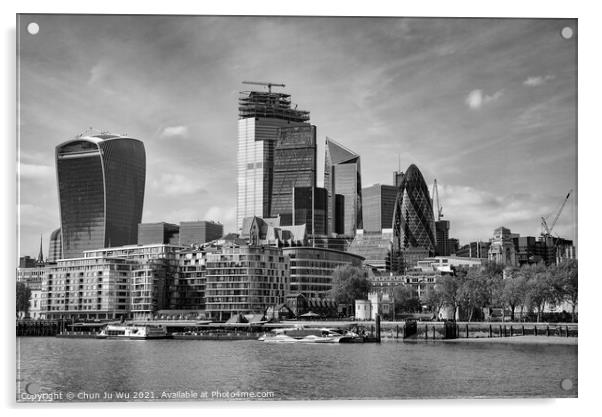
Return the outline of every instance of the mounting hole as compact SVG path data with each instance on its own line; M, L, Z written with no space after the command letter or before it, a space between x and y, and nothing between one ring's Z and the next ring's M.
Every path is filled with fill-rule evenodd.
M572 389L573 388L573 384L571 379L570 379L567 378L562 380L560 385L563 390L568 391Z
M32 22L27 25L27 31L32 35L36 35L39 31L39 26L36 22Z
M41 388L39 384L35 383L30 383L26 385L25 389L28 394L33 395L34 395L40 392Z
M572 28L567 26L568 27L564 27L561 31L561 35L564 39L568 39L567 40L572 38L574 33Z

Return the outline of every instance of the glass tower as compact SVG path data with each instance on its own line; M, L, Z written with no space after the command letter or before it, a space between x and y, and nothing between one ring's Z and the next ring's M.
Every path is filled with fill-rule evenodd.
M298 126L309 126L309 112L291 108L290 95L279 93L251 91L240 93L239 104L237 179L238 190L237 195L237 228L240 229L244 218L256 216L266 218L272 217L270 212L274 177L274 155L276 143L280 136L280 128Z
M413 163L405 173L398 190L393 217L393 251L401 251L419 248L434 254L436 248L436 244L433 209L429 191L421 172Z
M379 232L383 229L392 229L392 224L394 207L397 194L397 186L376 184L362 189L363 228L366 232Z
M56 146L56 160L58 189L60 208L62 258L82 257L85 250L132 244L137 243L137 225L141 222L145 184L145 152L143 143L139 140L123 136L102 133L95 136L80 136Z
M293 224L296 225L306 224L307 233L311 235L327 235L327 219L328 209L327 204L328 202L326 189L317 187L295 187L293 195L293 204L294 208L293 215Z
M355 230L363 228L362 213L362 198L361 175L360 159L359 155L344 147L331 139L326 137L325 158L324 181L325 188L328 190L329 208L329 231L335 231L336 225L340 220L336 218L337 206L332 200L336 194L344 196L344 213L343 234L351 236L355 235Z
M316 181L316 161L317 157L316 138L316 127L312 125L280 128L280 134L275 146L274 157L273 185L272 189L270 217L281 216L281 225L293 225L293 191L295 187L315 187Z

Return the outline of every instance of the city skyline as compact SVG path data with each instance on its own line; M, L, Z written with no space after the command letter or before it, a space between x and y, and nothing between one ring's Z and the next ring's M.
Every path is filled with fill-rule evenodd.
M575 20L530 19L304 18L69 16L35 16L44 36L29 36L21 25L20 35L20 255L36 254L41 233L46 254L49 234L60 225L53 148L91 126L140 138L147 149L147 183L142 222L173 222L201 219L222 221L225 232L235 231L237 122L236 107L243 80L283 82L299 107L309 111L318 130L318 186L322 186L325 136L331 137L357 152L362 160L362 187L377 183L390 184L391 172L415 163L423 173L430 190L436 177L445 219L451 221L450 236L465 242L488 239L496 227L505 226L522 235L539 235L539 217L553 214L569 188L575 190L554 231L577 244L576 227L577 197L576 116L576 38L564 39L560 31L567 26L577 29ZM279 65L266 65L277 55Z

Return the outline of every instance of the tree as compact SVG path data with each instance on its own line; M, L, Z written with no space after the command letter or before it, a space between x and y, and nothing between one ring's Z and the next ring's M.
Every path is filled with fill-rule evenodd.
M442 306L444 305L448 305L454 309L454 317L459 307L459 289L466 273L463 269L459 269L452 275L446 275L441 277L435 285L435 291L438 292L438 297Z
M537 322L541 321L542 314L546 303L553 303L556 301L557 297L553 284L551 270L543 264L534 264L536 265L524 266L529 277L527 283L527 296L528 304L531 308L535 307L537 310Z
M443 307L444 303L441 291L431 287L427 286L423 302L429 309L429 310L435 314L438 314L442 307Z
M554 271L555 281L559 287L560 297L563 301L568 302L571 306L571 321L575 323L575 311L578 301L578 261L574 259L570 259L558 264Z
M503 305L509 307L511 312L511 320L514 321L516 308L523 305L525 298L525 294L527 290L526 279L524 275L519 272L509 277L504 280L501 298Z
M420 300L415 294L412 288L408 286L399 286L394 288L393 293L393 298L395 302L395 306L397 311L404 312L417 312L421 310L421 305Z
M366 299L371 287L370 281L368 279L367 271L361 268L349 265L344 265L336 268L333 273L332 278L332 287L329 293L330 297L340 304L347 304L354 307L356 299Z
M498 294L501 281L501 276L497 270L484 267L472 267L468 269L458 289L458 297L465 311L468 315L468 321L472 321L475 310L479 310L492 305L495 298L499 298Z
M16 289L16 314L18 318L20 312L24 313L24 316L27 316L29 309L29 304L31 295L31 291L29 287L22 282L17 282Z

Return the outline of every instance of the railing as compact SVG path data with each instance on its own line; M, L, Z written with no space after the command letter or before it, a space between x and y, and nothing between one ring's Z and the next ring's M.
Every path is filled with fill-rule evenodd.
M472 323L451 321L447 322L436 322L428 323L411 321L394 324L390 323L381 324L381 338L386 339L413 339L424 340L470 338L492 338L524 336L558 337L573 338L578 337L578 325L574 323Z

